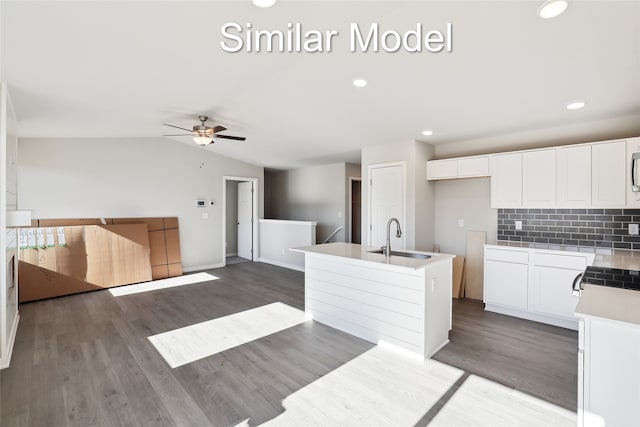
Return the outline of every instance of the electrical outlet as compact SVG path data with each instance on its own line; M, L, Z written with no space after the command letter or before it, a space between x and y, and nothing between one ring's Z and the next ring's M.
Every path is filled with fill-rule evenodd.
M515 221L515 229L518 230L522 230L522 221Z
M628 234L631 235L638 235L639 233L639 224L629 224L628 229Z
M460 228L464 228L464 219L458 219L458 227Z

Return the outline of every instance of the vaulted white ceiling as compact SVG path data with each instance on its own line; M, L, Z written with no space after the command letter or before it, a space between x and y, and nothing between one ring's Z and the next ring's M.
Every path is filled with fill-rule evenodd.
M102 1L38 1L2 1L1 77L11 86L21 137L157 137L172 131L161 124L167 122L188 128L196 123L196 114L208 113L231 134L247 136L247 142L220 141L205 149L267 167L289 167L332 161L358 161L361 147L416 138L443 147L458 147L460 151L486 151L494 143L545 145L557 142L578 142L640 134L640 1L573 1L565 14L547 21L536 16L541 1L332 1L280 1L270 9L256 8L249 0L221 1ZM331 53L226 53L220 48L222 24L229 22L252 23L254 29L286 30L288 22L303 24L303 29L340 30ZM453 53L350 53L348 25L352 22L405 32L422 23L426 29L443 29L448 21L453 24ZM576 111L565 110L565 103L575 99L587 100L586 108ZM356 89L351 82L358 75L370 81L366 88ZM421 137L421 130L433 129L432 137ZM176 139L176 143L192 144L189 137Z

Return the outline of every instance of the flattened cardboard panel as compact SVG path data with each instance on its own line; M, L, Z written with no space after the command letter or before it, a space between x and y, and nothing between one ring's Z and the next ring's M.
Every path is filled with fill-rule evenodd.
M180 263L181 261L181 257L179 235L179 231L176 227L176 229L169 229L165 230L166 245L167 261L169 264Z
M157 218L113 218L113 224L141 224L143 223L148 225L149 232L150 231L164 230L164 222L162 217Z
M149 231L146 223L134 223L130 224L123 224L100 226L104 229L121 236L138 244L145 247L149 247Z
M102 225L101 219L99 218L87 218L83 219L39 219L38 222L40 227L49 227L72 226L95 225ZM104 219L109 224L112 220L110 219Z
M160 265L167 264L166 242L165 237L165 233L163 229L158 231L151 231L148 233L149 239L149 244L151 252L151 265L154 266Z
M183 274L182 266L181 263L176 263L172 264L168 264L168 273L169 277L173 277L180 276Z
M459 298L463 275L464 263L465 258L461 256L456 256L452 262L453 271L452 286L452 294L453 298Z
M178 218L176 217L166 217L168 218L164 218L164 227L165 229L169 229L178 228Z
M472 299L483 300L483 267L484 259L483 252L484 248L483 246L486 241L486 232L482 231L468 231L467 238L466 261L466 271L465 296Z
M152 279L155 280L167 278L169 277L168 271L168 267L165 263L165 265L151 266L152 272Z
M19 275L20 279L19 294L19 303L54 297L95 290L102 289L102 287L90 284L80 280L21 261L19 263Z

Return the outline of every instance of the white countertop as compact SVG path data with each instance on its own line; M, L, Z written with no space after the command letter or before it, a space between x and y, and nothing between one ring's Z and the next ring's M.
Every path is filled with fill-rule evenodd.
M592 265L596 267L615 268L627 270L636 270L640 271L640 251L605 248L561 245L557 244L548 244L521 242L497 241L484 246L491 246L521 249L557 252L588 253L596 255Z
M388 258L382 254L376 254L368 252L379 248L350 243L335 242L291 249L293 251L307 253L321 254L377 263L415 269L423 268L431 264L448 259L452 259L455 255L437 253L406 250L401 251L406 252L417 253L431 255L430 259L419 259L397 256L392 256ZM399 250L392 248L392 251Z
M576 309L576 315L580 317L596 317L634 324L640 326L640 291L603 286L586 284L585 285Z

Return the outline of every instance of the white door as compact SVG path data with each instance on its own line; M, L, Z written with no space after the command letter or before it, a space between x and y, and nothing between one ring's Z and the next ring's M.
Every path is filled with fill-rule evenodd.
M238 230L237 234L238 238L238 256L246 259L253 260L253 188L253 182L240 182L238 185Z
M586 207L591 205L591 184L592 180L591 173L591 146L586 146L570 147L557 149L557 164L558 206L565 207Z
M556 207L556 149L547 149L534 151L524 153L522 159L523 177L522 190L523 206L528 207Z
M592 145L592 205L597 206L625 206L626 202L626 184L627 180L626 165L626 154L627 150L625 141L597 144Z
M491 156L491 208L501 208L522 207L522 153L516 153L514 154L504 154Z
M392 224L391 229L391 245L392 249L401 249L405 248L404 234L407 230L406 229L404 210L405 184L405 176L404 165L388 166L374 167L370 169L370 210L371 214L370 233L370 245L378 247L382 246L386 244L386 235L387 223L390 218L394 217L398 219L403 229L403 235L400 239L396 237L396 224Z

